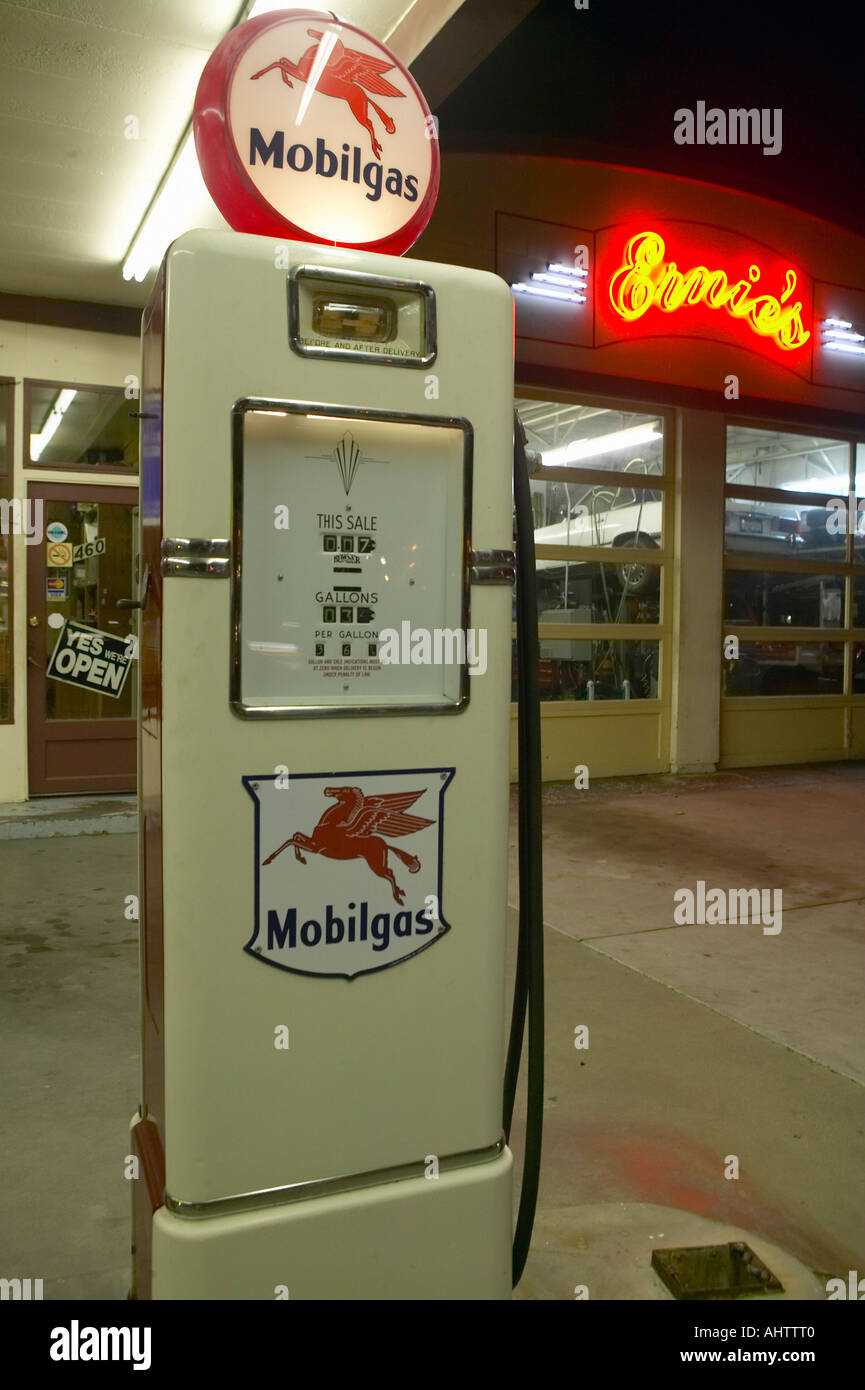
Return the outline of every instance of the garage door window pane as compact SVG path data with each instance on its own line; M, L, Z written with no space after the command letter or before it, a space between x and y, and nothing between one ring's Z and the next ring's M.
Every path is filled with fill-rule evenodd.
M780 643L740 642L738 660L727 659L724 664L724 693L729 696L761 696L843 694L844 643Z
M657 698L660 643L656 641L546 640L542 637L540 643L539 679L541 702L601 700L636 700ZM512 699L517 700L517 648L513 643L513 684Z
M596 406L560 402L517 399L516 405L527 433L528 447L540 453L543 467L586 467L647 474L663 474L663 421L657 416Z
M565 562L551 563L538 561L537 587L539 623L659 623L660 616L661 567L644 565L635 559L634 563L602 564Z
M815 576L790 573L727 571L725 617L728 624L735 625L737 630L747 626L780 626L830 628L842 628L844 621L844 576Z
M787 491L825 494L846 496L849 479L849 446L846 442L813 435L784 433L767 429L730 426L727 431L726 478L728 485L775 488Z
M725 504L725 549L729 553L763 554L790 557L803 555L805 546L801 530L802 523L800 509L787 501L780 495L777 501L767 502L727 497ZM827 550L837 549L840 560L845 556L843 538L838 549L837 538L830 538L824 527L818 538L821 544L825 535ZM812 550L818 546L812 535L809 541Z
M865 563L865 443L857 443L856 448L856 486L857 508L856 517L853 523L854 535L854 557L857 563Z
M602 486L585 487L578 484L540 481L533 479L531 484L536 545L601 546L605 545L659 547L663 539L663 492L642 487Z

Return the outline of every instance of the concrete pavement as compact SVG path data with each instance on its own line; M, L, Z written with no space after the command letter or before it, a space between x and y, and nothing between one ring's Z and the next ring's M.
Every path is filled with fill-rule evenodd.
M560 785L545 789L547 1059L544 1161L536 1237L518 1298L571 1300L580 1285L595 1299L670 1297L648 1265L653 1243L697 1244L742 1237L784 1268L785 1297L822 1298L827 1278L865 1270L865 1148L863 1118L865 1018L865 767L849 764L596 783L588 792ZM0 980L4 1022L4 1138L0 1192L0 1276L44 1277L48 1297L125 1297L128 1260L129 1187L124 1175L128 1123L137 1101L137 930L124 914L126 896L136 891L136 838L118 828L131 807L120 798L100 798L100 805L58 807L57 824L100 824L99 832L44 834L53 817L47 800L0 820L41 829L0 842ZM674 894L699 882L725 889L762 886L783 891L783 929L770 936L758 924L680 925L674 921ZM520 1154L521 1101L512 1138Z

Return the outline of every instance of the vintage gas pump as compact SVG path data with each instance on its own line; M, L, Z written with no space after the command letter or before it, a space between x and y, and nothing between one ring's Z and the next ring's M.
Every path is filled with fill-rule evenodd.
M505 283L486 273L318 242L232 232L191 232L169 247L144 319L142 393L142 589L140 762L143 1052L142 1102L132 1130L142 1175L135 1193L133 1295L161 1299L506 1298L525 1261L537 1187L542 1079L539 806L532 532L523 436L513 430L513 303ZM346 166L349 190L437 178L437 151L416 171L409 153L357 161L328 123L325 47L352 43L376 74L390 69L373 40L326 16L290 12L240 26L227 40L225 109L240 104L247 156L267 148L297 175ZM520 523L519 666L530 697L521 701L521 935L503 1117L505 928L513 558L510 458L513 452ZM231 96L239 81L259 81L267 59L288 84L315 91L324 123L288 138ZM527 1001L530 1050L529 1142L515 1248L512 1256L512 1157L507 1145ZM317 56L295 62L297 24L318 40Z

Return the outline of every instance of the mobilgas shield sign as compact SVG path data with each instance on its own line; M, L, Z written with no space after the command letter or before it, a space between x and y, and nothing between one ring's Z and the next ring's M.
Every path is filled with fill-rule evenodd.
M265 14L238 26L221 42L204 69L195 100L194 135L201 172L215 202L232 227L241 231L399 254L410 248L430 218L438 189L440 160L435 122L413 77L383 45L359 29L322 12L299 10Z
M254 931L244 950L268 964L300 974L352 978L401 963L438 941L449 929L441 902L443 830L446 792L455 774L452 767L365 772L247 776L242 781L255 804L254 866L255 882Z

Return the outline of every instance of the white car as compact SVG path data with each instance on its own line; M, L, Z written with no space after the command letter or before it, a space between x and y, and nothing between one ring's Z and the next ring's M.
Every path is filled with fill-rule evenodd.
M554 523L537 529L534 534L535 546L607 546L660 548L662 536L662 499L651 495L651 475L647 475L645 488L612 488L607 492L587 492L589 502L572 504L569 515ZM798 510L792 506L783 510L774 504L727 499L725 506L726 549L791 553L802 541ZM635 594L648 592L658 584L659 567L638 563L617 563L615 573L621 587ZM564 560L538 559L537 570L562 569ZM588 563L582 559L572 563Z

